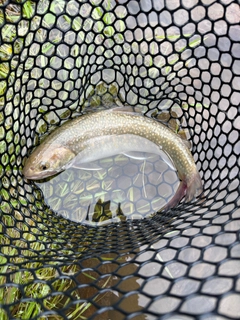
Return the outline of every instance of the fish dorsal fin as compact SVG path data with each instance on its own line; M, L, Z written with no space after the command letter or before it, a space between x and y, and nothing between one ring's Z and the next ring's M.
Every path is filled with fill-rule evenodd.
M178 130L177 134L181 139L182 141L189 150L193 149L192 148L192 144L190 140L188 140L188 138L190 135L187 129L182 129Z
M143 115L142 111L140 107L135 107L127 105L128 106L122 106L109 109L109 111L114 112L118 112L131 114L138 115ZM189 150L191 150L192 146L192 144L187 138L186 133L184 129L177 132L176 131L173 127L168 126L168 122L160 121L158 122L160 122L167 126L176 134L180 137L182 141Z
M184 143L186 147L190 150L192 149L192 143L188 140L184 140L186 139L181 138L183 143Z
M189 131L186 129L181 128L179 131L179 126L181 126L181 122L178 118L177 113L173 111L172 110L170 115L170 112L168 111L163 111L159 113L159 112L160 111L156 110L151 113L151 117L155 119L166 126L170 129L181 138L182 141L188 149L192 150L192 145L190 141L188 139L189 135ZM175 118L171 118L171 115L172 113L172 116Z
M143 115L142 110L141 111L140 107L135 107L127 105L128 106L122 106L113 108L108 111L115 112L117 112L134 114Z

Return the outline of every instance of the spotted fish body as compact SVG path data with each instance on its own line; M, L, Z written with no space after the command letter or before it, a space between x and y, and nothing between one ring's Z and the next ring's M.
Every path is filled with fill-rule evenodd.
M44 178L55 174L72 166L77 163L78 165L122 153L132 151L141 151L160 154L164 151L172 160L176 168L181 182L175 195L167 206L169 208L175 206L185 194L186 201L189 201L202 192L202 182L194 161L190 151L180 137L167 127L161 123L153 119L131 112L125 112L117 108L116 109L106 110L81 116L65 123L50 134L34 151L27 160L23 172L26 178L35 180Z

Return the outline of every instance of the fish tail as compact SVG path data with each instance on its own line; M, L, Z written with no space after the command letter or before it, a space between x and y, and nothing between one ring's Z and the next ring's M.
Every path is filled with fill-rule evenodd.
M201 178L198 172L196 171L194 175L190 176L192 177L188 179L183 179L180 183L176 192L172 199L164 206L162 210L167 210L172 208L176 206L181 200L185 195L185 202L189 202L194 198L201 194L203 190L203 188Z
M191 177L191 178L187 180L187 187L186 191L185 200L187 202L189 202L194 198L198 196L202 193L203 189L201 178L197 170Z
M175 194L172 198L161 210L167 210L172 208L176 206L181 200L184 196L186 192L187 187L187 183L185 181L181 181Z

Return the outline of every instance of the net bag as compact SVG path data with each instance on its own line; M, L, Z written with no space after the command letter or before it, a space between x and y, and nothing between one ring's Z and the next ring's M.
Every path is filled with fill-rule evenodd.
M129 0L69 0L12 1L0 0L0 157L0 319L124 319L219 320L240 318L240 259L239 160L240 144L239 140L240 118L239 114L240 86L240 8L238 0L173 0ZM157 213L157 206L146 200L149 193L166 200L158 185L171 192L175 190L162 170L158 172L155 159L143 170L134 159L119 158L103 164L107 170L114 167L118 174L111 174L111 181L95 175L90 171L83 176L77 171L63 174L42 184L24 179L22 169L27 157L44 136L68 120L85 113L111 108L116 105L137 107L144 115L163 122L178 133L184 132L191 145L191 150L203 182L204 197L189 203L181 202L174 208ZM127 197L137 219L126 219L122 206L115 208L117 219L108 224L103 223L113 214L110 202L96 195L93 218L95 225L79 223L79 211L87 213L85 200L93 197L93 192L106 192L116 182L114 189ZM147 212L154 213L143 220L138 218ZM156 172L161 175L161 184L155 181ZM122 169L121 162L127 161L127 169ZM131 199L133 185L137 191ZM74 211L73 217L67 214Z

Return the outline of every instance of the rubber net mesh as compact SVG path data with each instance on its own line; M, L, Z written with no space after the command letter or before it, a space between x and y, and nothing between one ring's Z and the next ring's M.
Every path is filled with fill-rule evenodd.
M69 0L12 1L0 0L0 51L0 153L0 214L0 319L174 319L188 320L193 319L240 319L240 212L239 207L240 49L240 12L239 1L225 0L143 0L139 1L113 0ZM83 198L92 197L91 188L81 187L91 178L94 184L106 191L109 185L89 171L87 177L78 176L78 171L68 176L58 176L55 184L39 184L23 179L22 170L26 158L43 135L85 110L96 110L124 104L138 107L145 116L151 116L185 132L192 145L192 153L203 182L205 199L187 204L182 202L172 209L158 213L146 219L121 219L121 210L117 211L120 217L115 223L96 226L79 224L77 216L67 216L67 208L84 208ZM140 170L133 159L129 159L131 166L119 175L125 179L114 188L123 190L128 187L128 196ZM144 176L145 192L158 193L158 183L151 182L151 172L155 175L150 166ZM135 194L135 211L141 213L148 207L154 212L155 206ZM99 198L94 209L108 217L111 212L110 202ZM160 182L168 190L167 177ZM117 169L120 161L114 160Z

